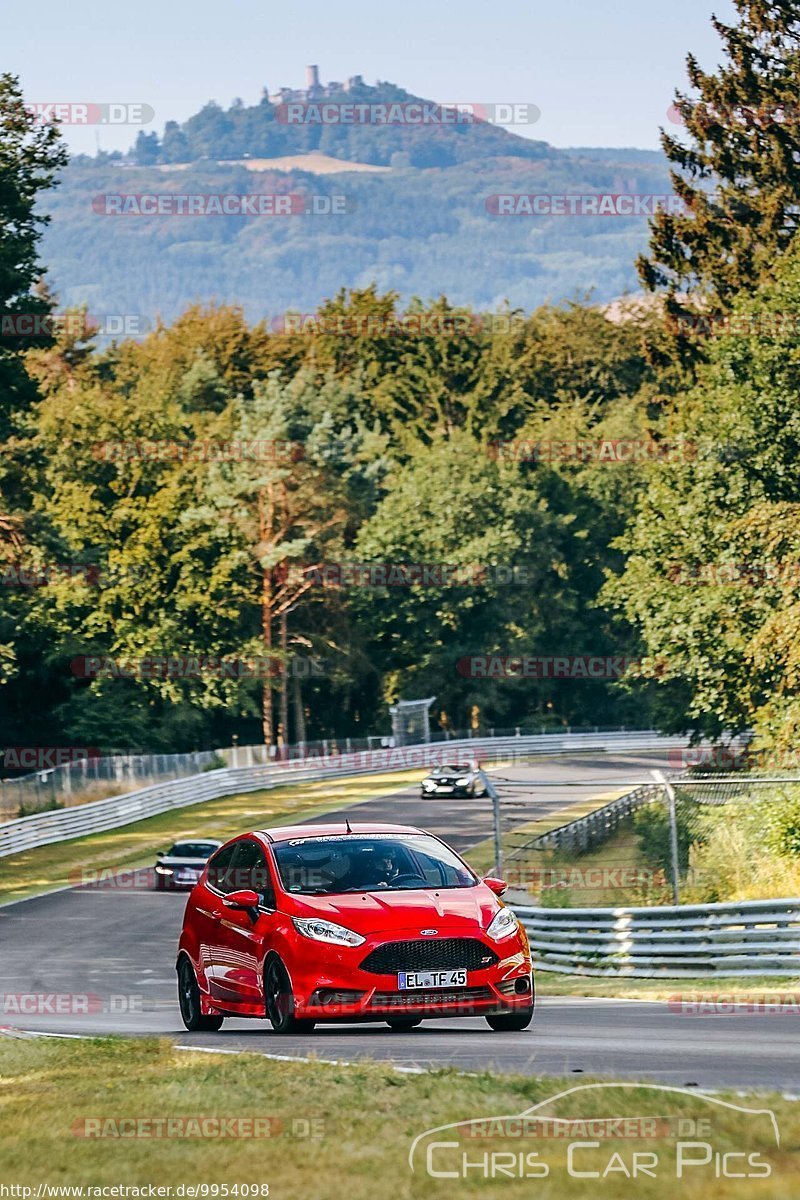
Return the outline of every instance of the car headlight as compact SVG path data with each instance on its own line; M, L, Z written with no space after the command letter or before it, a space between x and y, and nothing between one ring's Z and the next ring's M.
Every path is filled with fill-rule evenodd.
M175 869L164 866L158 863L155 868L156 873L164 875L173 875Z
M353 931L332 922L316 918L293 918L293 924L300 933L311 939L331 944L351 946L359 946L365 942L365 938Z
M494 917L486 930L487 936L497 941L501 940L518 931L519 925L517 918L509 908L503 907Z
M468 776L464 776L466 777L457 778L455 782L457 786L468 786L472 779Z

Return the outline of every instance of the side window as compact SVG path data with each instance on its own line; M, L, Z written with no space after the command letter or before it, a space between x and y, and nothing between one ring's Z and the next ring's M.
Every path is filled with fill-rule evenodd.
M238 848L238 842L224 847L211 858L208 868L207 881L211 887L225 894L235 890L232 878L232 866L234 855Z
M275 909L274 891L264 853L259 845L250 838L237 843L237 854L233 864L232 875L236 885L232 890L252 890L257 892L261 898L262 905L267 908Z
M415 848L414 853L418 871L425 877L430 885L444 887L451 887L466 886L466 881L460 878L461 874L454 866L437 861L423 851Z

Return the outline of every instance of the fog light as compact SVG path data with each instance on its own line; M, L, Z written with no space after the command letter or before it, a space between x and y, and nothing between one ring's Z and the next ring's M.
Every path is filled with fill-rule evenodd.
M319 989L312 994L309 1000L309 1005L315 1007L347 1006L359 1003L363 995L362 991L348 990Z
M515 982L515 992L520 995L527 994L531 991L531 982L529 976L521 976Z

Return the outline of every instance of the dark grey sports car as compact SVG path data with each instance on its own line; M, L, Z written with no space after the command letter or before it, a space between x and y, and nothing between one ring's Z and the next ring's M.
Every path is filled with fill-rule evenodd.
M170 849L159 855L155 865L155 885L157 890L167 890L191 888L197 883L209 858L223 843L217 840L203 839L197 840L176 842Z
M421 784L421 797L427 797L448 795L455 796L482 796L486 794L483 782L477 768L468 764L450 764L434 768Z

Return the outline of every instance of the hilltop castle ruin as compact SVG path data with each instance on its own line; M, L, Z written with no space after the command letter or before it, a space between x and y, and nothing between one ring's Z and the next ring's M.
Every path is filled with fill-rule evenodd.
M271 94L265 86L263 93L272 104L283 104L289 102L310 102L330 97L343 92L349 92L365 86L362 75L356 75L349 78L344 82L332 81L326 84L320 84L319 70L317 65L308 65L306 69L306 89L294 89L283 87Z

